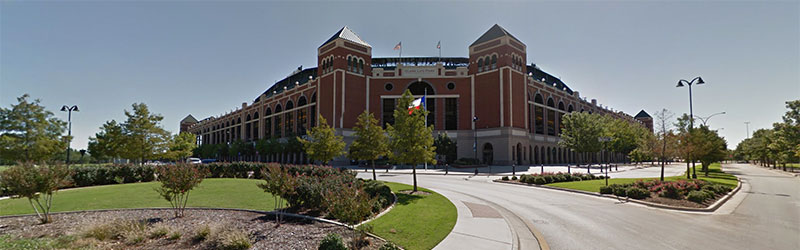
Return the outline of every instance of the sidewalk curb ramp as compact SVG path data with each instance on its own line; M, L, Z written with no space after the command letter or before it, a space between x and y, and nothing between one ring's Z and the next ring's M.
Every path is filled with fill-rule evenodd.
M667 205L632 199L627 199L626 201L644 205L650 207L669 210L710 213L715 211L720 207L741 189L742 185L741 178L737 177L738 182L737 187L711 205L705 208L695 208L671 206ZM493 180L493 182L505 184L526 186L540 188L562 191L570 192L579 194L595 196L620 201L619 197L612 195L603 194L592 192L555 187L543 185L521 183L517 182L498 180Z

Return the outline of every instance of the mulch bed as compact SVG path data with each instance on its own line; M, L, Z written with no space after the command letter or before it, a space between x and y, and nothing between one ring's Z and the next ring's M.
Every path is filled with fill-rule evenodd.
M415 192L416 191L410 190L403 190L398 192L404 194L415 195L426 196L431 194L431 193L419 190Z
M211 247L203 242L198 243L191 240L197 229L204 225L215 226L225 226L238 229L248 234L254 249L316 249L322 239L329 233L339 233L347 243L352 235L351 230L341 226L320 222L284 217L284 223L277 227L274 217L255 212L224 210L187 209L184 218L174 218L172 210L142 209L135 210L125 210L66 213L52 215L54 222L47 224L40 224L36 216L28 216L0 218L0 235L8 234L26 238L51 237L57 237L65 235L75 235L80 238L88 228L118 220L133 220L146 221L150 224L160 223L165 224L182 233L182 237L178 240L172 241L165 239L148 239L141 243L134 245L127 245L121 242L113 241L100 242L100 248L127 249L206 249ZM375 238L370 238L371 245L367 249L378 249L384 242Z
M702 203L698 203L687 200L685 198L680 200L676 199L661 197L656 194L651 194L651 197L642 200L649 202L678 207L703 208L708 207L713 204L718 200L725 196L723 195L717 195L712 199L707 200Z

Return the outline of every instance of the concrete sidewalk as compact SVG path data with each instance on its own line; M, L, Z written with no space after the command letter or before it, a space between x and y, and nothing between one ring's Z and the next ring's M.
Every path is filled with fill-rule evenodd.
M507 176L527 174L538 174L542 172L550 172L555 173L560 172L567 173L568 166L519 166L515 167L509 166L494 166L478 168L479 176ZM646 164L642 165L619 165L610 169L609 176L613 178L651 178L660 176L660 165L655 165ZM429 166L427 170L422 167L417 168L416 173L424 175L444 175L471 176L475 175L475 168L456 168L450 167L446 170L438 166ZM682 175L685 170L685 165L678 163L673 163L665 165L665 176L671 176ZM584 166L578 168L571 165L569 172L574 173L589 173L597 175L604 175L599 166L594 166L589 170ZM395 169L376 169L376 174L412 174L412 168L397 168ZM366 169L353 166L349 166L348 168L356 171L360 174L365 173L371 176L372 170L368 168Z

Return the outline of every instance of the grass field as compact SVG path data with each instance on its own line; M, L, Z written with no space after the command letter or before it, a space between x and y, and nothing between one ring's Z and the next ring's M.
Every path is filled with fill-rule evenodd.
M161 197L154 189L159 186L159 182L149 182L145 183L138 183L98 186L58 191L53 197L52 212L103 209L161 207L170 207L169 203ZM269 211L274 209L274 200L272 195L265 192L255 185L264 180L244 179L233 179L221 178L219 179L206 179L195 189L190 194L187 207L207 207L252 209ZM26 198L0 200L0 215L33 214L33 209Z
M423 188L418 189L430 193L430 195L411 195L398 193L403 190L412 190L412 186L396 183L386 183L398 197L398 202L393 210L368 224L373 226L373 232L382 237L409 250L418 249L431 249L448 235L456 223L457 213L455 206L446 198L439 194Z
M738 181L736 177L730 174L723 172L719 163L713 163L709 169L709 176L705 177L704 172L701 171L701 165L696 166L698 178L709 182L722 184L734 187L738 186ZM600 187L605 186L605 180L601 179L598 180L565 182L546 184L550 186L593 192L599 192ZM637 180L657 180L660 178L656 177L657 178L613 178L608 181L609 184L627 184L635 182ZM684 180L686 179L685 174L680 176L665 177L665 181Z

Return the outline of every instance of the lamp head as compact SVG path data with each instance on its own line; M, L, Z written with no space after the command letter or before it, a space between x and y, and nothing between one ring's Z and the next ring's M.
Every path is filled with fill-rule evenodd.
M68 107L65 105L63 105L60 111L64 111L64 112L68 111Z
M698 85L703 84L705 83L701 77L697 77L698 82L697 83Z
M683 81L684 80L679 80L677 86L675 87L683 87L684 86Z
M77 105L73 105L73 107L71 109L76 112L80 111L79 110Z
M473 116L473 122L479 121L478 120L477 116L476 115L474 118Z

